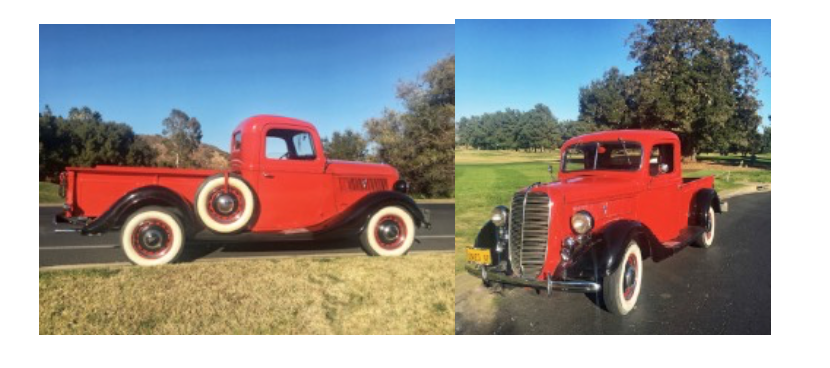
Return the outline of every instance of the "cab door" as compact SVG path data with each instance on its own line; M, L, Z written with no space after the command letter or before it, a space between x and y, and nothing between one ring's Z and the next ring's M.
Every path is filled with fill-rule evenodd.
M262 138L258 197L260 202L260 211L257 227L257 231L275 231L294 230L301 232L307 227L321 222L325 219L327 211L326 202L332 202L327 194L329 191L327 177L325 173L325 158L316 132L304 127L293 127L281 124L265 126Z
M680 210L676 203L680 194L681 172L677 164L675 154L679 148L677 143L668 141L654 144L648 157L647 166L648 177L646 189L643 193L639 208L643 221L660 241L664 242L673 239L678 236L681 229L680 222Z

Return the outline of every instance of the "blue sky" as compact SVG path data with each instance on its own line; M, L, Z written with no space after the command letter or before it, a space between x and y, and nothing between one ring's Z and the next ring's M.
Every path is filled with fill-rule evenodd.
M559 119L576 119L578 115L578 89L603 75L613 65L629 75L636 64L628 59L629 48L624 43L636 25L646 21L628 20L570 20L500 21L456 20L456 103L456 118L511 108L527 110L537 103L547 104ZM765 66L771 71L771 20L723 20L716 23L716 28L722 36L731 36L739 42L745 43L760 56ZM767 125L771 109L771 77L763 77L759 82L760 98L764 104L761 113Z
M385 107L399 108L400 104L395 97L397 81L412 80L438 60L454 53L454 25L334 26L71 26L40 25L40 44L39 103L41 110L47 103L54 113L65 116L71 107L88 106L102 113L104 119L129 123L139 134L160 134L161 122L173 108L179 108L201 120L205 142L227 150L231 131L241 120L256 114L274 114L293 117L313 122L323 136L348 127L359 130L366 119L380 115Z

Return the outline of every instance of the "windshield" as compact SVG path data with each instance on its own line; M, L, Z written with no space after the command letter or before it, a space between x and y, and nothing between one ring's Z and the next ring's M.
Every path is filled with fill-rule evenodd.
M640 144L636 142L619 140L621 141L603 142L593 142L581 143L570 146L566 149L562 164L562 172L568 172L595 170L604 170L635 171L639 169L642 157L642 148Z

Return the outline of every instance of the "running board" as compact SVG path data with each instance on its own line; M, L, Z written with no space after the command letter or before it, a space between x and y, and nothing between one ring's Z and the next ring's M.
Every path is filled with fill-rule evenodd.
M675 238L661 244L666 248L673 249L679 249L686 246L690 244L701 235L706 231L703 227L695 226L690 226L681 231L681 233Z
M670 257L692 243L705 231L704 228L696 226L690 226L683 230L676 238L662 243L661 246L651 248L651 255L654 261L658 262Z

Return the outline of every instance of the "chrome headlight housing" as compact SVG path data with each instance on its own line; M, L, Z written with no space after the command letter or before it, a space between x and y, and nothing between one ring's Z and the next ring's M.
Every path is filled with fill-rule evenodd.
M579 235L583 235L588 233L592 230L594 223L592 216L586 211L580 211L572 216L571 221L571 227L574 232Z
M504 206L496 206L491 212L491 222L497 226L501 227L507 224L509 213L508 209Z

